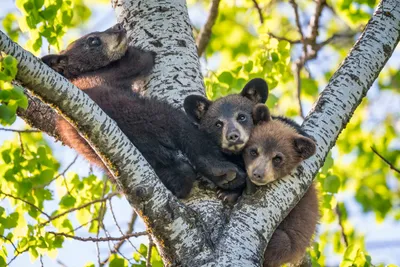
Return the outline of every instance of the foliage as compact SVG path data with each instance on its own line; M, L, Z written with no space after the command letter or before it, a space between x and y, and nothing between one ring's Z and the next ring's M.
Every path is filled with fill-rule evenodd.
M15 78L17 73L17 63L16 59L10 56L2 56L0 53L0 124L5 125L9 125L13 124L16 119L16 112L19 107L26 109L28 105L28 101L21 87L16 86L11 83Z
M356 111L350 123L340 136L334 148L327 158L316 179L321 201L321 225L319 233L309 252L313 266L325 266L332 253L341 257L340 266L364 266L379 265L365 242L368 233L360 232L354 224L354 204L364 213L373 214L378 223L400 219L400 175L392 170L371 149L371 145L395 166L400 167L399 130L399 108L383 108L381 96L387 94L394 99L399 99L400 76L397 65L390 64L381 74L375 88L375 96L369 96ZM28 253L33 261L42 256L54 257L65 245L65 236L50 234L50 230L59 233L77 234L77 228L91 235L106 234L107 226L102 225L105 217L113 217L110 199L115 198L114 189L108 182L92 174L82 176L66 169L60 170L60 163L54 157L52 148L40 133L24 132L1 144L0 151L0 248L0 267L21 254ZM239 92L246 82L253 77L264 77L269 84L270 92L267 104L273 113L292 117L301 122L293 63L302 55L302 43L296 42L300 37L290 4L282 1L262 0L257 1L263 16L263 23L252 0L237 1L221 1L218 18L204 56L207 60L205 82L208 96L213 99L227 94ZM57 50L63 49L62 39L67 31L81 27L83 22L88 21L91 13L91 4L97 5L98 1L67 0L17 0L15 4L21 14L13 11L3 16L2 27L15 42L25 35L30 35L26 47L34 53L46 48L45 40ZM300 99L304 109L308 110L354 42L353 34L326 45L319 50L316 59L310 59L300 71ZM370 17L377 0L331 0L325 9L317 42L321 42L338 33L358 32ZM16 109L27 107L27 100L21 88L11 83L17 72L17 63L11 56L2 55L0 63L0 124L8 126L16 121ZM121 253L102 253L101 258L108 257L108 266L145 266L149 248L142 243L139 248L128 256ZM314 9L314 1L297 1L303 24L307 23ZM152 246L151 257L151 266L163 266L156 248ZM189 8L207 8L211 1L189 0ZM307 25L303 25L303 32L308 34ZM96 266L93 262L85 266ZM197 29L203 25L194 25Z

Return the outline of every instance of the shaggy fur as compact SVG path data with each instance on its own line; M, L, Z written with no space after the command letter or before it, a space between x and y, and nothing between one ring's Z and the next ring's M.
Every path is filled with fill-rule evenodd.
M237 168L234 164L226 160L219 150L206 135L195 127L182 111L176 109L166 103L153 98L144 98L132 92L132 84L148 74L154 64L154 54L127 46L126 31L117 25L103 32L95 32L82 37L70 45L58 55L50 55L43 57L43 61L52 68L57 71L90 96L102 109L107 115L113 119L151 165L161 180L172 193L179 197L186 197L190 192L196 176L196 172L200 172L220 187L229 189L244 185L245 173ZM88 160L106 171L104 164L90 146L79 134L74 127L60 116L57 123L57 128L63 142L76 150ZM185 160L186 156L190 162Z
M304 160L315 154L316 148L315 144L313 140L301 134L300 130L300 126L290 119L282 117L277 117L271 118L268 109L265 105L257 105L254 109L253 118L256 125L244 150L243 155L248 175L251 181L258 185L264 185L274 181L280 179L289 174ZM304 196L277 228L273 234L265 252L264 259L264 267L275 267L280 266L286 263L297 264L301 261L307 248L310 244L319 218L317 193L313 184Z

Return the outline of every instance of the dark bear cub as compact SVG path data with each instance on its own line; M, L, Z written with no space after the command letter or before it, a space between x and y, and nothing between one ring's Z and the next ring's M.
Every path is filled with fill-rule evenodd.
M248 82L239 94L233 94L211 101L202 96L196 95L187 96L184 102L184 107L187 114L199 127L203 131L207 133L210 137L228 157L232 161L244 169L243 159L241 153L247 142L254 126L252 118L252 112L255 105L259 103L265 103L268 97L268 86L264 79L256 78ZM224 190L219 192L219 197L229 203L234 203L241 194L244 186L235 190L231 191Z
M144 98L132 92L132 85L150 72L154 64L154 54L128 46L126 31L118 25L103 32L94 32L80 38L71 44L58 55L49 55L42 58L45 63L65 77L86 93L101 107L103 111L117 123L119 127L143 155L169 190L178 197L186 197L190 192L198 172L210 179L218 186L229 189L243 185L245 178L245 173L224 157L219 150L205 134L195 127L182 111L154 98ZM63 142L76 150L88 160L106 171L106 167L91 147L79 134L71 124L59 116L57 123L57 129Z
M290 173L294 169L304 160L315 154L316 146L313 140L305 135L305 133L301 131L300 126L290 119L282 117L277 117L271 118L268 108L264 105L258 105L254 108L253 119L256 125L251 134L243 153L246 168L249 179L255 184L261 186L282 178ZM312 237L315 232L318 219L318 200L315 187L312 185L303 197L276 229L266 249L264 257L264 267L271 267L280 266L286 263L296 264L300 262L305 254L306 248L310 245Z

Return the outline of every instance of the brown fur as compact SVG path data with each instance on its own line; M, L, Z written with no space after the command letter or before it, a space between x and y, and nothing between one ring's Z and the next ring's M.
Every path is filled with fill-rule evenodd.
M316 148L313 140L300 134L298 128L293 121L282 117L275 119L271 118L268 109L263 105L255 106L253 114L256 125L244 150L243 155L249 179L254 183L258 185L264 185L274 181L280 179L289 174L304 160L312 156L315 152ZM318 203L317 192L312 184L304 196L277 228L273 234L264 254L264 267L275 267L280 266L286 263L297 264L301 261L307 248L310 244L319 218L318 211ZM275 156L279 158L279 161L274 160Z
M144 98L132 92L132 83L137 81L149 73L154 64L154 54L131 47L127 47L127 39L125 30L117 26L102 32L94 32L80 38L59 55L49 55L42 58L45 63L64 76L90 96L93 101L97 103L106 114L115 121L120 129L139 150L153 168L158 176L167 188L178 197L186 197L190 192L198 172L207 177L221 188L232 189L242 186L245 181L245 173L225 158L219 150L205 134L195 127L182 111L177 109L165 102L152 98ZM87 159L107 171L101 160L90 146L68 122L59 116L57 123L57 128L64 143L72 147Z

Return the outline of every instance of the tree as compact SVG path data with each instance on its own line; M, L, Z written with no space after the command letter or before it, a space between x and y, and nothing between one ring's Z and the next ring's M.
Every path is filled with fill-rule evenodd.
M16 62L10 56L3 59L2 89L13 93L2 94L4 115L3 123L11 123L18 106L26 107L27 103L17 88L5 83L15 78L27 88L29 104L25 111L19 111L18 115L34 127L57 137L53 121L54 111L46 106L42 101L54 107L75 124L99 154L110 170L115 175L129 202L145 223L166 265L203 266L260 266L263 252L274 229L304 193L317 173L325 194L323 205L327 207L343 182L336 175L330 155L325 161L338 136L393 52L399 40L399 28L400 8L395 1L384 0L380 4L351 52L333 76L312 110L306 117L303 124L304 129L318 141L318 153L298 168L294 175L264 188L255 196L245 196L230 212L216 198L213 190L200 185L189 200L179 201L164 188L142 156L108 117L100 114L100 110L88 97L13 42L2 31L0 35L0 49L18 60L18 73L16 73ZM17 147L10 145L2 150L3 162L12 166L2 174L6 182L15 185L11 189L3 186L0 193L9 199L16 211L1 218L5 226L0 233L4 242L12 243L17 255L27 250L34 258L46 251L61 247L65 237L73 237L74 228L64 215L75 210L82 210L94 203L95 221L88 230L97 233L96 241L101 241L98 236L105 210L103 203L115 195L107 184L90 177L84 182L74 176L65 183L68 192L68 184L83 187L90 184L93 200L85 205L86 199L79 199L67 192L60 201L60 210L50 215L43 210L45 200L50 198L46 184L52 181L59 166L44 146L37 148L37 140L33 137L30 146L35 147L30 158L22 156L27 144ZM205 94L197 54L203 52L196 50L185 1L112 1L118 18L128 30L132 44L157 52L156 66L146 85L146 95L159 97L179 107L187 94ZM271 33L262 40L265 47L245 63L236 68L224 71L206 80L209 93L215 96L240 88L248 77L270 74L266 78L273 89L279 81L290 81L288 68L290 44L300 44L303 48L301 56L293 63L299 104L299 115L303 116L301 101L302 89L313 90L302 94L313 95L319 91L312 78L303 78L303 71L308 61L316 58L320 50L335 39L352 36L353 32L334 35L322 42L317 43L322 9L331 7L324 1L317 1L309 26L309 35L304 34L297 3L290 1L294 11L294 20L300 38L294 40ZM33 28L38 24L33 20L38 17L56 24L59 9L63 20L63 3L53 10L42 1L27 1L20 9L26 11L28 26ZM341 223L346 251L343 264L370 265L370 258L360 252L362 248L354 242L348 243L353 234ZM197 39L200 49L207 42L213 50L213 37L211 31L220 1L212 1L210 17ZM43 36L56 46L59 39L53 40L44 27L31 47L37 51ZM28 225L21 215L25 210L37 223L25 230L20 224ZM374 199L367 199L366 188L357 191L361 203L367 207ZM324 264L318 253L323 250L318 247L311 252L314 264ZM261 23L264 23L264 12L257 1L253 1ZM124 259L113 256L110 261L117 266L124 266ZM385 207L377 209L383 217L387 214L387 201L380 201ZM50 221L59 232L43 232ZM342 205L337 205L338 217L345 217L346 211ZM342 9L350 8L352 4L342 2ZM26 182L27 172L36 178ZM273 106L276 99L273 95L268 105ZM28 237L23 238L18 232L25 231ZM102 129L111 129L105 134L101 134ZM42 12L34 17L38 9ZM6 258L0 254L0 260Z

